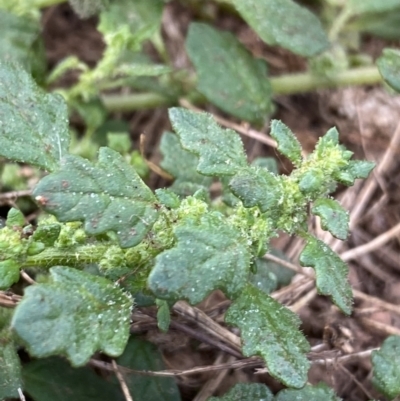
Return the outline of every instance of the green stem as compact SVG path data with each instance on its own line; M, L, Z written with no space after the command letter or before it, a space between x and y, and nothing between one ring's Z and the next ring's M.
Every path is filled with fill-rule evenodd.
M335 42L337 39L341 31L345 25L353 15L353 13L350 7L345 6L338 15L335 20L334 20L328 35L329 39L331 42Z
M332 88L351 85L368 85L382 83L382 78L378 70L375 66L351 69L341 72L334 76L328 78L309 73L304 73L285 75L278 77L271 77L270 80L273 92L273 95L290 95L313 91L317 89ZM111 112L122 111L129 111L167 106L178 103L179 99L172 99L157 93L144 93L124 95L103 95L101 98L106 109ZM191 102L196 103L204 101L204 98L196 92L192 92L185 98L189 97Z

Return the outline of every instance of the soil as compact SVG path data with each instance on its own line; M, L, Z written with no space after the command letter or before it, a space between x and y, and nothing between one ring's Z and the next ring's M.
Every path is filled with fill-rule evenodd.
M354 212L359 207L359 214L353 226L351 237L344 243L339 244L331 238L325 237L340 254L372 241L380 236L390 235L389 230L400 222L400 188L399 163L400 97L391 95L382 86L345 88L277 98L274 118L280 119L295 132L307 152L312 150L318 138L334 125L339 128L342 142L355 153L356 157L376 161L378 167L369 179L350 189L340 188L337 194L343 204ZM362 401L382 397L372 388L370 358L362 356L344 361L335 358L377 347L391 334L400 334L400 280L399 235L393 235L376 249L362 254L349 260L350 281L353 288L365 294L364 298L356 296L353 315L346 317L338 311L327 298L310 294L310 289L299 286L302 278L296 276L293 282L279 298L288 306L295 306L303 322L302 329L313 347L312 358L326 360L325 364L314 364L310 371L309 382L315 384L324 380L344 400ZM43 14L44 36L49 70L66 56L75 55L93 66L101 56L104 48L101 36L96 30L96 18L80 20L66 4L48 8ZM136 332L159 345L163 352L167 368L182 370L236 360L216 346L201 341L201 336L196 338L175 327L166 335L154 329L154 318L152 324L135 321ZM266 383L274 392L282 387L266 373L257 374L254 368L201 373L177 377L183 400L202 400L211 387L213 395L221 395L235 383L248 381ZM215 9L210 2L210 13L218 26L231 30L256 56L266 59L273 75L305 70L305 61L285 51L263 44L248 27L232 15ZM154 110L117 114L112 117L128 122L134 145L138 146L139 134L146 133L145 153L148 159L157 164L160 158L157 148L161 133L166 129L170 129L165 107ZM163 22L163 35L174 64L179 67L190 66L183 49L183 43L189 21L203 17L177 1L168 3ZM221 322L228 303L218 291L197 307L206 311L216 322ZM277 155L274 150L251 138L243 138L250 157ZM298 242L283 236L273 243L295 260L298 255ZM382 47L382 41L366 38L362 46L372 57L376 57ZM169 184L154 173L149 182L153 188ZM185 323L197 333L202 333L196 323ZM204 108L226 118L219 110L207 105ZM68 76L60 85L69 85L75 77ZM291 168L282 160L282 173ZM172 319L181 322L175 314Z

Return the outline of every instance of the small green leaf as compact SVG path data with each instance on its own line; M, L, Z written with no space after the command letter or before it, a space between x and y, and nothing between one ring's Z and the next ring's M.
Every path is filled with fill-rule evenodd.
M327 198L320 198L315 201L311 212L321 218L321 225L323 229L328 231L334 236L339 239L344 240L348 237L349 221L349 214L336 200Z
M73 366L83 366L96 351L101 351L111 356L119 356L123 351L129 336L129 323L133 300L129 296L107 279L89 274L72 268L58 266L50 269L52 281L44 284L36 284L26 288L24 297L15 310L12 322L12 327L34 357L44 357L54 355L66 355Z
M186 183L192 183L202 185L208 187L211 183L213 178L202 175L197 172L197 167L199 160L196 155L183 149L180 143L179 138L176 134L169 132L164 132L160 144L160 150L164 157L161 163L160 162L161 167L175 178L175 184Z
M378 58L376 62L380 73L388 85L390 86L398 92L400 92L400 51L396 49L391 49L387 48L383 50L382 55Z
M18 282L20 275L19 264L13 260L9 259L8 260L0 261L0 289L5 290L9 289L14 283Z
M0 380L0 400L11 398L19 398L18 389L23 387L21 373L21 364L16 350L16 346L10 338L9 330L2 330L0 333L0 373L1 371Z
M175 248L164 251L156 257L156 264L149 277L149 286L158 298L174 300L187 299L191 304L195 304L203 300L212 290L219 289L223 290L228 297L234 297L238 295L245 284L250 268L250 254L247 243L233 227L226 225L220 215L209 214L202 217L199 223L188 222L176 228L175 233L178 242Z
M301 56L310 57L322 52L329 47L329 41L320 21L317 17L305 8L300 6L291 0L280 0L279 2L275 0L228 0L233 4L244 19L256 32L260 36L262 40L271 45L277 45L287 49Z
M60 358L52 357L47 359L34 360L23 366L22 370L24 383L24 390L36 401L87 401L91 400L102 401L119 400L121 397L121 392L117 385L106 381L106 380L98 375L91 369L87 367L78 368L74 368L66 361Z
M158 213L154 206L156 199L152 192L143 182L131 166L129 166L120 154L108 148L101 148L99 152L99 162L94 166L88 161L77 156L68 156L63 160L60 170L42 179L36 187L33 194L46 211L56 216L58 220L63 222L74 221L85 221L84 229L88 234L95 235L110 231L116 231L122 247L131 247L140 243L157 218Z
M174 379L170 377L155 377L130 374L125 376L125 380L129 389L130 393L135 401L181 401L179 390ZM137 370L156 371L164 370L165 368L161 354L153 344L137 338L131 337L123 354L117 360L118 365L131 369Z
M273 401L273 395L271 391L264 384L256 383L238 383L228 391L224 396L220 397L212 397L207 400L209 401Z
M348 281L348 267L336 253L327 245L323 242L315 238L310 236L305 247L300 256L300 262L302 266L314 267L316 274L316 285L319 293L325 295L331 296L334 303L347 315L351 314L352 304L352 292L351 287Z
M53 172L59 165L62 158L67 152L69 144L68 115L66 104L60 95L48 94L39 89L29 74L17 65L0 62L0 155L12 160L34 165Z
M270 134L277 142L278 146L277 148L280 153L285 156L296 166L297 166L301 163L302 159L301 151L302 151L300 143L289 128L279 120L272 120L271 125L271 129Z
M359 178L366 179L370 173L375 166L376 163L363 160L350 160L345 168L341 170L334 176L337 180L345 185L350 186L354 184L355 179Z
M334 391L330 388L324 383L320 383L314 386L308 385L301 389L286 389L282 390L278 393L274 399L274 401L337 401L341 401L341 399L335 395Z
M259 158L255 158L251 164L252 166L257 167L261 167L266 169L270 172L277 175L279 172L278 164L276 159L272 157L257 157Z
M199 156L199 162L197 168L198 172L205 175L215 176L234 175L239 170L247 165L247 161L242 142L238 134L232 130L228 129L222 129L215 121L212 115L205 113L199 113L187 110L183 108L171 108L169 111L170 120L175 131L179 137L183 148Z
M8 213L7 215L6 226L12 229L17 228L21 228L26 224L24 215L21 211L15 208L11 208Z
M52 247L59 236L61 231L61 224L56 223L52 224L39 225L35 231L32 236L32 239L35 241L41 242L48 247Z
M250 167L241 170L229 181L229 186L235 196L241 199L245 207L251 207L258 206L262 212L277 208L283 192L280 178L263 168Z
M243 355L248 356L259 355L264 359L270 374L288 386L298 388L303 387L306 382L309 364L305 354L310 348L305 338L298 328L301 322L298 316L258 289L248 283L238 299L234 300L226 315L225 322L240 327L243 343Z
M107 133L107 146L110 148L123 155L125 155L129 153L131 146L131 139L128 133L124 132L109 132L111 133Z
M379 351L373 351L372 355L373 373L373 383L375 387L391 400L400 395L400 336L389 336L383 343Z
M272 90L267 75L267 67L264 61L254 59L244 46L231 33L218 31L208 25L200 23L192 23L189 28L186 44L188 54L197 71L199 81L197 88L211 102L223 110L243 120L261 125L272 111L272 104L271 100Z
M316 168L313 169L311 168L305 172L299 179L299 188L302 193L306 195L311 196L316 193L320 193L321 188L326 178L323 170Z
M160 330L164 332L168 332L169 327L171 318L170 315L170 309L167 301L163 300L156 299L157 311L157 324Z
M400 7L400 0L378 0L380 1L372 0L349 0L347 6L354 14L371 13L378 13L392 10Z

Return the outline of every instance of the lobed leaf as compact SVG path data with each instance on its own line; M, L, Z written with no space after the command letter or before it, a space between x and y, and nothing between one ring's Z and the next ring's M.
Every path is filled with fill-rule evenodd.
M9 159L37 166L49 171L54 171L59 167L61 159L67 154L69 144L68 115L66 104L60 95L47 94L39 88L28 73L16 64L0 62L0 155Z
M189 28L186 44L186 48L188 55L195 67L198 75L198 90L211 102L223 110L243 120L261 125L272 111L272 90L267 75L267 67L264 61L254 59L244 46L231 33L218 31L207 24L197 23L192 23Z
M400 336L389 336L383 343L380 349L381 350L373 351L371 359L372 359L373 371L373 383L375 387L391 400L400 395Z
M334 391L330 388L324 383L320 383L314 386L308 385L301 389L286 389L282 390L278 393L274 399L274 401L332 401L341 401L341 399L335 395Z
M157 377L137 375L125 375L125 380L134 401L148 401L152 400L159 401L180 401L181 399L179 390L175 381L172 377ZM149 371L160 371L166 369L163 360L162 355L155 346L151 343L132 336L129 341L123 354L117 360L118 365L129 369Z
M236 383L223 397L212 397L207 400L210 401L273 401L274 398L272 392L264 384L258 383Z
M348 237L349 223L349 213L341 206L339 202L333 199L325 198L320 198L315 201L311 211L315 215L319 216L321 219L321 225L323 229L328 231L334 236L339 239L344 240Z
M234 297L238 295L244 286L248 276L250 268L251 255L246 241L233 227L226 225L220 215L209 214L202 217L199 223L187 222L175 229L177 244L174 248L165 251L157 256L155 266L149 277L149 286L158 298L174 300L187 299L192 305L201 302L212 290L219 289L224 291L228 297Z
M207 187L211 184L212 178L199 174L196 169L199 161L196 155L183 149L180 143L179 138L176 134L169 132L164 132L160 144L160 150L164 157L161 163L160 162L161 167L175 178L175 184L186 183L192 183L202 185Z
M307 57L313 56L325 50L329 47L329 43L328 38L318 18L304 7L302 7L291 0L281 0L278 2L275 0L229 0L234 6L248 24L253 28L263 41L271 45L277 45L287 49L296 54Z
M378 58L376 62L380 73L383 78L388 85L392 87L395 91L400 92L400 50L387 48L383 50L382 55Z
M171 108L169 111L169 117L172 125L179 138L183 148L195 154L199 157L199 162L197 168L198 172L205 175L215 176L234 175L239 170L247 165L247 161L242 142L237 133L229 129L222 129L215 121L212 115L205 113L199 113L187 110L183 108Z
M302 266L309 266L315 268L316 278L316 283L317 289L320 294L331 296L334 303L347 315L351 314L352 304L352 292L351 287L348 281L348 267L336 253L327 245L323 242L311 236L307 239L307 243L301 254L299 259Z
M101 148L99 152L99 162L94 166L88 161L80 157L71 155L64 158L59 171L51 174L41 180L33 192L36 199L44 208L48 212L55 215L60 222L74 221L85 221L84 227L87 234L96 235L110 230L116 232L122 247L131 247L140 243L157 218L158 213L154 206L156 199L152 192L143 182L131 166L127 164L123 157L118 153L108 148Z
M23 299L16 308L12 321L12 326L17 335L23 342L32 356L41 358L53 355L65 355L69 359L73 366L81 366L87 363L91 356L97 351L101 351L111 356L119 356L123 351L129 336L129 323L133 300L129 296L107 279L99 277L68 267L57 266L50 269L52 281L47 283L33 285L27 288Z
M251 207L258 206L262 213L274 209L278 208L279 202L282 196L282 184L279 177L270 172L264 168L250 167L241 170L229 181L229 186L235 196L242 200L244 207Z
M366 179L370 173L375 166L376 163L363 160L349 160L347 167L338 172L335 176L337 180L345 185L350 186L354 184L355 179L359 178Z
M24 383L24 390L36 401L69 401L72 399L75 401L86 401L91 400L102 401L117 400L121 398L119 386L110 383L105 380L88 367L76 368L71 367L66 361L60 358L53 357L39 360L34 360L24 365L22 371Z
M271 128L270 135L276 140L278 145L277 149L281 154L285 156L297 166L301 163L302 159L301 151L302 151L300 143L289 128L279 120L272 120L271 124Z
M258 355L263 358L270 374L288 386L298 388L303 387L307 380L308 369L310 364L306 357L305 353L309 351L309 345L303 335L299 330L300 320L298 316L264 293L248 283L240 296L234 301L228 310L225 319L227 323L240 327L243 343L243 355L248 356Z

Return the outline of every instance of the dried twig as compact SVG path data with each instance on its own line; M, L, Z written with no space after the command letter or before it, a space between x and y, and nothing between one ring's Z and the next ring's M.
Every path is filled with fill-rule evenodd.
M8 204L11 202L15 202L15 200L21 197L30 196L31 196L32 191L30 189L28 190L13 191L0 194L0 205Z
M126 400L127 401L133 401L133 399L130 393L129 389L123 376L119 369L119 368L115 360L112 360L112 364L113 370L115 374L120 385L122 391Z

